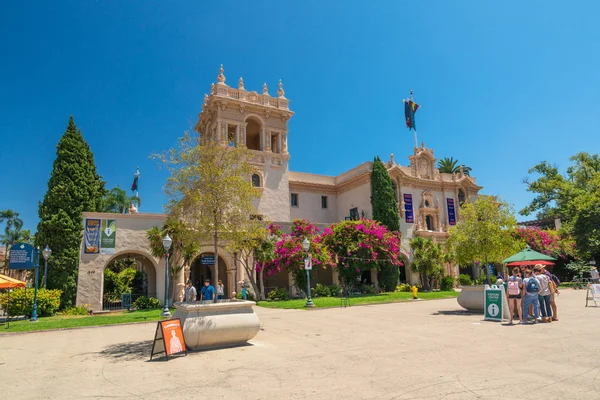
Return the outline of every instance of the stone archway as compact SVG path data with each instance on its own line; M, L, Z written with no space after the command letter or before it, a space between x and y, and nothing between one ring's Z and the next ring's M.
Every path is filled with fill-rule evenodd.
M131 294L131 303L141 296L158 298L157 277L158 270L156 262L152 256L143 251L137 250L123 250L112 256L107 260L102 269L101 280L100 293L102 305L102 309L109 310L124 307L120 299L112 299L112 297L123 295L120 293L107 293L105 286L106 270L117 261L122 260L126 260L130 261L127 266L143 273L141 287L133 290Z
M212 285L217 289L217 283L214 279L215 273L213 260L211 263L210 259L214 260L214 253L211 249L203 248L199 255L191 262L190 266L189 277L199 294L205 280L209 279ZM223 298L228 299L232 291L235 291L236 283L236 270L232 263L228 254L219 249L218 272L218 280L222 281L224 288L224 294Z

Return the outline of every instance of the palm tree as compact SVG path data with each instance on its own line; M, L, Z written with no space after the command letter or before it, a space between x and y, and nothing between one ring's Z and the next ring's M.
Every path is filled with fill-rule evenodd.
M21 218L19 218L19 213L11 209L7 209L0 212L0 223L6 222L4 239L5 237L5 267L8 268L8 249L9 241L7 240L11 235L11 230L19 230L23 227L23 222Z
M461 165L452 157L446 157L439 160L437 166L440 173L459 173ZM468 176L472 170L469 166L462 165L463 173Z
M126 190L116 187L108 191L104 198L104 207L103 211L113 213L120 213L122 214L127 212L132 204L135 203L139 206L141 202L138 196L128 196Z

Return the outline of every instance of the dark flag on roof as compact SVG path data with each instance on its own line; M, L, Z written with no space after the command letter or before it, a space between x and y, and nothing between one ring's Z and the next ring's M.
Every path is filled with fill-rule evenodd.
M415 119L415 114L419 107L419 105L415 103L412 99L408 99L410 100L405 100L404 104L405 106L405 113L406 125L409 130L413 129L416 130Z

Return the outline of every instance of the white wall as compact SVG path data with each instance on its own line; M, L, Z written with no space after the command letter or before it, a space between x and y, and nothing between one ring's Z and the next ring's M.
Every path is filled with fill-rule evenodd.
M367 218L372 218L372 211L370 199L371 193L370 182L365 182L367 183L337 195L337 219L341 221L346 217L350 217L350 209L355 207L358 208L359 216L361 216L363 209Z
M264 215L265 219L271 221L290 221L290 206L289 183L287 161L281 167L271 166L268 161L264 167L262 180L263 190L261 198L256 200L255 204L260 214Z
M292 189L291 188L290 193L298 193L298 207L292 207L290 202L291 220L304 219L314 222L321 223L332 223L338 221L337 216L337 200L335 195L309 192L303 192ZM321 208L321 196L327 196L328 207L325 209Z

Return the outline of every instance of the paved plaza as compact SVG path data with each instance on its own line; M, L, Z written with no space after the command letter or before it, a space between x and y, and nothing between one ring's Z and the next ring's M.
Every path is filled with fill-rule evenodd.
M0 399L90 399L113 398L136 399L496 399L600 399L600 360L597 356L600 327L600 308L585 308L585 291L564 290L559 299L559 322L529 326L511 326L482 321L482 316L463 313L454 299L306 311L255 308L262 322L262 329L249 346L191 353L187 357L148 362L156 323L106 327L0 336L0 375L3 381Z

